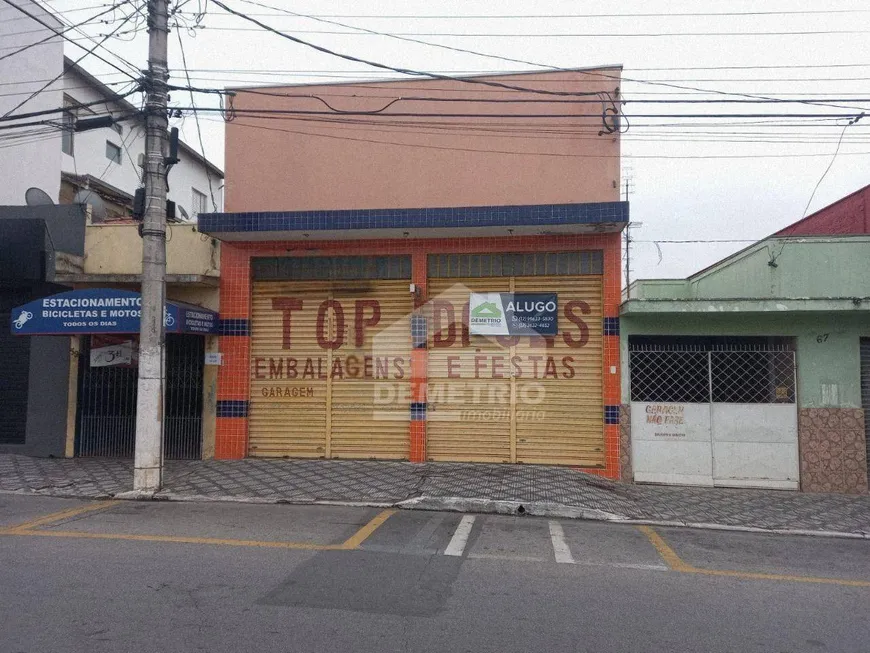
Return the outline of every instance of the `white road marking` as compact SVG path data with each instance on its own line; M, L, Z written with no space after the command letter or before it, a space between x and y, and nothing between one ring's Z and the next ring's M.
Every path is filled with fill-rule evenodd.
M549 523L549 529L556 561L557 563L574 564L575 562L568 545L565 539L565 535L562 527L560 523L551 520Z
M621 563L578 563L581 564L588 564L591 566L602 566L625 569L627 569L661 571L671 571L668 567L663 565L649 564Z
M469 515L464 515L456 529L447 547L444 552L445 555L461 557L463 553L468 540L475 520L475 516Z
M542 558L527 556L519 556L504 554L478 553L469 553L467 557L470 559L480 559L497 560L523 562L531 562L544 563L549 561Z

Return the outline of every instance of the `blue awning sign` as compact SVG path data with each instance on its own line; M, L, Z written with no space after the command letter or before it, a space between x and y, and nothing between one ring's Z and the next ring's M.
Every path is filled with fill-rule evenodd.
M65 292L35 300L13 309L11 313L11 332L17 335L59 335L121 333L136 333L140 332L141 296L138 292L106 288L91 288ZM188 333L211 334L217 333L218 317L216 313L207 309L183 303L170 301L166 303L164 311L164 325L167 333Z

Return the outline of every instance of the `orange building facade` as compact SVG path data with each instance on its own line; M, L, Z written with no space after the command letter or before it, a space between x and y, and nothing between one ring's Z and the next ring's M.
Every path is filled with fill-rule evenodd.
M621 232L628 220L628 204L619 201L619 67L472 78L238 90L227 130L227 213L200 215L200 230L222 240L220 367L215 452L217 458L266 457L355 458L557 464L570 465L614 478L619 477L619 325Z

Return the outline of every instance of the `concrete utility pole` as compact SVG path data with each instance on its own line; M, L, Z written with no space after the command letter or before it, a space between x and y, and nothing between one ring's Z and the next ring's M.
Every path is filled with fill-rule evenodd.
M625 270L624 274L625 278L626 288L625 298L630 300L631 271L630 256L632 239L631 236L631 229L642 226L644 224L640 222L628 222L625 228ZM627 192L626 197L629 196Z
M628 223L625 228L625 270L626 298L630 299L630 261L631 237L631 223Z
M151 492L161 489L163 466L164 369L164 347L165 339L164 316L165 306L167 165L165 160L167 139L168 67L168 0L148 0L149 56L145 83L146 97L145 113L146 129L145 156L145 210L142 228L143 252L141 295L142 299L134 472L134 491Z

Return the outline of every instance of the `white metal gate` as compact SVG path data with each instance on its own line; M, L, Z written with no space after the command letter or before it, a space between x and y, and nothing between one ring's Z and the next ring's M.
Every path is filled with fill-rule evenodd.
M644 338L630 338L631 420L634 480L638 482L734 486L748 486L799 489L799 475L796 396L795 355L792 344L785 339L759 338Z

